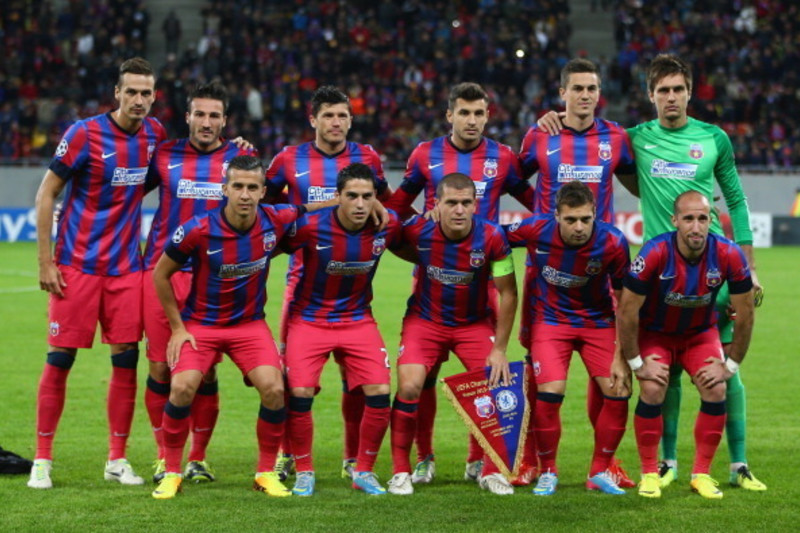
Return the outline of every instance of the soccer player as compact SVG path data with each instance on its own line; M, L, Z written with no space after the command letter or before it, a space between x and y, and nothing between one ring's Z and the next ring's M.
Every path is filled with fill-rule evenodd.
M281 244L287 251L299 250L302 254L303 269L291 295L285 360L289 394L289 436L296 463L297 478L292 492L299 496L312 496L315 490L315 477L312 453L313 441L313 421L311 411L314 397L320 388L320 375L331 352L342 368L349 392L357 388L364 392L365 406L358 434L359 440L352 479L352 486L371 495L386 494L372 470L390 419L390 376L388 354L371 312L372 280L385 249L396 245L400 232L400 223L394 214L385 229L378 229L368 217L376 201L377 185L373 169L362 163L352 163L339 172L336 187L337 206L303 218Z
M764 292L756 274L747 200L737 173L731 141L719 127L688 117L687 109L691 94L692 76L690 67L676 55L662 54L653 59L647 73L649 97L655 106L657 118L628 130L634 149L643 218L644 241L671 229L672 202L677 195L688 190L699 190L712 202L716 182L723 193L731 219L735 241L740 245L748 260L757 300L760 304ZM746 394L740 375L736 372L727 387L727 416L726 430L730 460L730 484L747 490L762 491L768 488L751 473L746 456ZM663 487L677 478L677 431L681 392L681 368L677 365L671 373L670 384L664 406L664 458L660 470ZM732 341L732 322L723 317L729 304L724 286L717 300L718 310L723 316L718 324L722 341L725 346ZM720 222L713 217L710 231L718 235L724 235ZM556 121L549 121L548 131L557 131Z
M489 117L489 97L482 87L475 83L465 82L456 85L450 90L446 119L452 127L451 134L418 144L409 158L403 182L387 204L405 219L413 213L412 204L419 193L424 191L425 211L430 211L436 204L435 192L443 177L456 172L467 175L475 182L476 192L475 214L493 223L498 223L501 194L510 193L529 211L533 206L533 188L522 178L518 157L510 147L485 137L483 133ZM439 367L434 366L426 380L419 402L416 444L418 461L412 476L413 483L429 483L435 475L435 465L433 445L433 427L436 411L436 383ZM476 481L481 470L480 462L483 452L475 440L470 437L470 450L468 455L465 477Z
M650 498L660 497L662 485L658 470L658 447L663 429L662 408L669 378L669 365L679 364L689 373L700 394L701 404L694 431L696 449L690 488L705 498L720 499L723 495L709 474L710 465L722 435L726 416L726 382L736 373L748 349L753 325L754 304L751 275L745 255L739 246L725 238L709 232L712 220L710 203L705 195L697 191L687 191L675 198L672 218L675 231L653 237L643 247L626 276L618 313L618 328L622 353L639 381L640 395L634 418L634 425L642 468L642 480L639 486L639 495ZM728 283L731 302L737 317L730 350L724 358L716 323L715 300L724 282Z
M347 135L352 124L352 116L349 97L336 87L325 85L316 90L312 97L309 121L315 132L315 140L298 145L285 147L273 160L267 171L267 201L272 203L280 199L285 188L291 203L313 203L327 201L335 196L338 172L352 163L362 163L370 167L376 177L376 192L378 200L385 201L391 194L391 189L385 179L380 157L371 146L347 141ZM351 479L359 445L359 429L364 409L364 398L359 388L350 387L342 374L342 415L345 423L342 477ZM288 324L288 305L303 269L301 252L296 252L290 259L287 282L281 319L280 344L285 347ZM287 431L282 452L275 468L285 480L294 467Z
M526 246L536 272L530 300L532 321L529 350L538 391L533 421L541 473L533 494L546 496L554 494L558 483L556 456L561 433L560 408L564 398L568 368L573 350L578 351L591 377L601 389L604 400L594 423L595 441L587 488L615 495L624 494L610 469L612 459L625 430L630 392L624 364L616 349L614 303L611 292L612 287L618 298L630 262L628 244L622 233L611 224L596 220L594 198L591 189L578 179L562 185L556 195L555 214L544 214L528 218L506 228L510 246Z
M147 117L155 98L155 80L152 68L143 58L133 58L121 63L114 95L120 106L114 111L79 121L70 127L59 144L36 196L38 255L40 288L50 293L49 308L49 349L37 396L37 446L28 487L40 489L51 489L52 450L54 436L64 407L67 379L79 348L91 348L98 320L102 326L102 340L110 345L112 372L107 400L109 427L109 452L104 474L104 479L128 485L143 484L143 479L136 475L125 455L135 405L138 346L142 331L141 258L139 245L141 206L148 166L156 145L166 138L165 129L156 119ZM50 249L55 199L66 187L65 198L58 222L55 253Z
M389 492L403 496L413 493L409 455L416 432L418 402L427 377L432 369L446 360L451 350L457 355L468 371L491 365L490 386L508 382L509 373L506 350L516 310L517 294L511 251L502 229L494 223L475 216L478 201L474 181L465 174L453 173L440 180L436 194L439 223L420 217L411 218L403 227L403 245L410 247L419 268L417 281L404 320L398 358L398 388L392 410L391 438L394 475L389 483ZM513 487L484 454L479 480L481 488L500 495L513 494ZM489 284L492 277L499 296L496 324L489 305Z
M600 97L601 81L596 65L589 60L578 58L569 61L561 71L559 93L565 104L564 127L558 135L550 135L547 130L536 125L532 126L525 135L520 152L520 157L524 176L529 177L538 172L535 193L534 215L551 215L556 209L556 194L564 184L578 180L590 188L595 199L596 219L608 224L614 224L613 194L613 174L632 194L637 194L633 153L628 135L620 124L595 117L595 111ZM520 331L520 341L527 350L530 346L531 307L529 293L536 285L534 259L530 255L527 260ZM587 409L591 423L595 426L605 401L605 395L596 380L589 380L587 395ZM528 438L526 447L523 472L530 472L530 464L536 464L535 438ZM635 486L616 460L610 466L612 474L622 486Z
M253 155L253 150L243 149L220 136L227 119L228 95L224 87L217 83L198 85L189 95L186 118L190 137L163 143L156 148L148 175L148 188L159 187L159 204L154 217L144 254L143 302L144 308L144 328L147 340L147 357L150 363L145 396L145 403L158 447L158 459L155 464L154 482L159 483L165 471L165 453L162 428L164 407L169 397L170 370L166 362L167 344L171 335L169 323L157 296L153 282L153 271L171 236L179 225L218 206L223 197L222 186L228 164L236 155ZM214 481L214 476L205 460L206 452L219 412L218 385L213 367L198 390L192 407L191 424L192 443L184 478L189 481ZM183 309L191 285L191 269L188 263L170 278L179 309Z
M181 462L185 443L188 437L192 403L205 375L217 361L221 352L226 352L260 394L261 402L256 428L259 452L254 488L277 498L291 495L272 470L283 432L286 415L280 357L265 320L266 284L270 259L279 240L306 210L304 206L259 206L265 191L264 167L256 156L239 155L229 161L222 192L227 201L206 215L195 217L177 228L155 267L153 281L172 331L167 348L167 362L171 370L170 396L164 408L162 423L164 438L166 468L164 477L151 495L157 499L171 499L181 490L182 477ZM192 268L191 289L181 312L170 279L191 259Z

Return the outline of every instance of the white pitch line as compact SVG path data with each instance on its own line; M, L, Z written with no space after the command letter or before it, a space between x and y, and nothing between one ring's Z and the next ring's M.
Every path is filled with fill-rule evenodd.
M37 277L38 275L35 271L13 270L4 270L0 269L0 276L14 276L33 277Z
M19 287L15 288L0 288L0 294L24 293L25 292L36 292L40 290L38 287Z

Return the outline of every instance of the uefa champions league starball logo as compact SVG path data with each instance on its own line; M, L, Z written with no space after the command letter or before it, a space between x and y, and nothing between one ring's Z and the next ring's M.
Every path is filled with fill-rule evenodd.
M59 158L64 156L67 153L68 149L68 144L66 140L67 139L62 139L57 148L55 152L55 156Z
M183 227L184 226L179 226L176 230L174 234L173 233L172 241L175 245L181 243L185 236L185 231Z

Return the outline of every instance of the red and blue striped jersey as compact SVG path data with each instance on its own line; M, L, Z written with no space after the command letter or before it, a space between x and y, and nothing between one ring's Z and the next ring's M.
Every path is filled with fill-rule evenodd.
M306 215L296 222L296 228L282 240L282 247L290 251L300 250L303 269L289 305L289 316L298 316L307 321L319 323L350 322L371 318L372 281L382 255L387 249L398 246L401 234L401 227L397 215L390 211L390 223L379 232L370 221L360 231L352 232L345 229L338 220L336 206Z
M456 326L471 324L493 315L488 298L492 263L506 258L511 252L504 233L498 225L478 217L474 217L471 231L468 236L459 241L452 241L445 236L437 223L420 216L415 216L405 222L403 229L403 242L414 246L417 256L418 272L413 294L408 301L407 314L412 314L441 325Z
M156 146L166 138L165 129L158 120L147 116L136 133L129 133L116 124L109 113L76 122L66 131L48 168L67 182L62 210L59 218L55 249L55 260L58 264L69 265L87 274L117 276L141 270L140 234L141 206L149 164Z
M291 227L295 220L306 211L303 207L280 205L276 206L261 206L256 211L256 220L251 229L243 233L232 227L223 214L222 206L203 216L198 216L177 227L164 253L173 260L182 265L192 258L192 277L191 290L182 313L183 320L191 320L206 325L222 326L265 319L264 306L266 302L266 282L270 261L278 242Z
M144 270L153 269L177 226L193 217L207 213L219 205L223 197L222 186L229 161L237 155L256 155L253 150L241 150L233 143L226 141L218 148L209 152L198 151L187 138L165 142L157 147L148 172L147 181L148 188L159 187L159 204L154 216L144 252ZM184 269L189 270L189 264Z
M407 163L404 179L387 204L403 217L411 214L411 205L420 192L424 190L425 212L433 208L438 184L448 174L458 172L467 175L475 182L477 202L475 215L497 224L499 217L500 196L505 193L509 193L519 200L529 210L533 205L533 189L527 181L522 178L518 157L510 147L485 137L475 149L464 151L460 150L451 142L449 135L419 144L413 151Z
M730 294L742 294L752 289L753 285L747 260L739 246L726 238L713 234L708 235L705 249L698 261L690 263L677 250L677 232L669 232L657 236L646 242L631 265L630 270L624 281L625 287L646 298L640 312L640 328L667 334L691 334L703 332L717 323L716 298L722 284L727 281Z
M629 248L623 233L613 226L598 220L594 224L592 236L587 243L578 247L567 245L562 238L554 214L530 217L506 227L507 237L512 247L527 247L529 257L533 259L536 276L531 277L527 292L530 300L522 303L532 309L531 322L585 328L614 328L615 314L612 289L621 290L630 263Z
M388 186L379 155L370 145L348 142L342 151L332 155L326 154L318 149L312 141L298 145L286 147L274 157L267 171L267 179L268 195L275 197L286 188L289 203L301 205L327 201L332 198L336 190L337 175L341 169L353 163L364 163L372 169L376 177L377 196L381 196Z
M536 186L534 214L553 214L556 208L556 194L563 184L570 181L578 180L590 187L595 197L597 219L610 224L614 223L612 174L635 174L634 155L627 132L618 123L596 118L591 127L581 132L565 127L560 135L552 136L535 125L528 130L521 145L520 158L524 175L528 178L538 171Z

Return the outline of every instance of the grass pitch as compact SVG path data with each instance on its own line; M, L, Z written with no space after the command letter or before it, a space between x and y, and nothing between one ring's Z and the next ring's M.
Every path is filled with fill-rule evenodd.
M514 497L496 497L462 480L466 443L466 429L440 394L436 427L437 477L432 485L419 487L412 497L367 497L340 478L341 434L338 372L331 363L325 370L323 388L314 405L317 494L312 498L275 500L250 490L256 454L255 426L258 404L256 392L243 386L238 370L227 360L220 366L221 416L208 452L219 481L206 485L186 485L184 493L171 502L151 499L152 486L126 487L102 481L107 443L104 401L110 370L107 348L97 342L94 349L81 351L71 374L66 407L55 442L54 490L36 492L24 486L28 476L0 476L0 531L96 531L101 530L186 531L414 531L796 531L799 518L796 456L800 439L800 420L797 415L797 304L800 292L793 265L800 264L800 248L783 247L757 251L760 278L767 291L764 306L757 311L754 339L742 371L748 394L748 455L753 472L770 487L766 493L752 493L727 486L727 446L724 440L712 469L726 495L722 501L706 501L688 490L688 475L693 453L692 427L699 401L691 385L685 380L679 447L681 479L655 501L638 497L633 489L621 498L586 492L583 486L591 455L592 439L585 411L586 375L579 360L574 362L562 415L564 430L559 455L561 482L555 497L534 497L527 488L518 488ZM46 296L38 290L35 244L0 244L0 406L0 445L30 458L34 450L36 388L46 352ZM387 254L376 276L374 311L390 354L396 353L402 316L411 285L410 266ZM128 456L139 474L149 479L155 448L142 399L147 365L143 354L139 365L139 398ZM286 259L274 261L269 286L268 322L276 332ZM618 454L633 475L638 465L631 422ZM376 469L384 483L391 475L388 434ZM511 360L522 358L523 351L514 343L508 352ZM457 360L444 367L443 376L460 371ZM521 256L515 257L518 270L522 268Z

